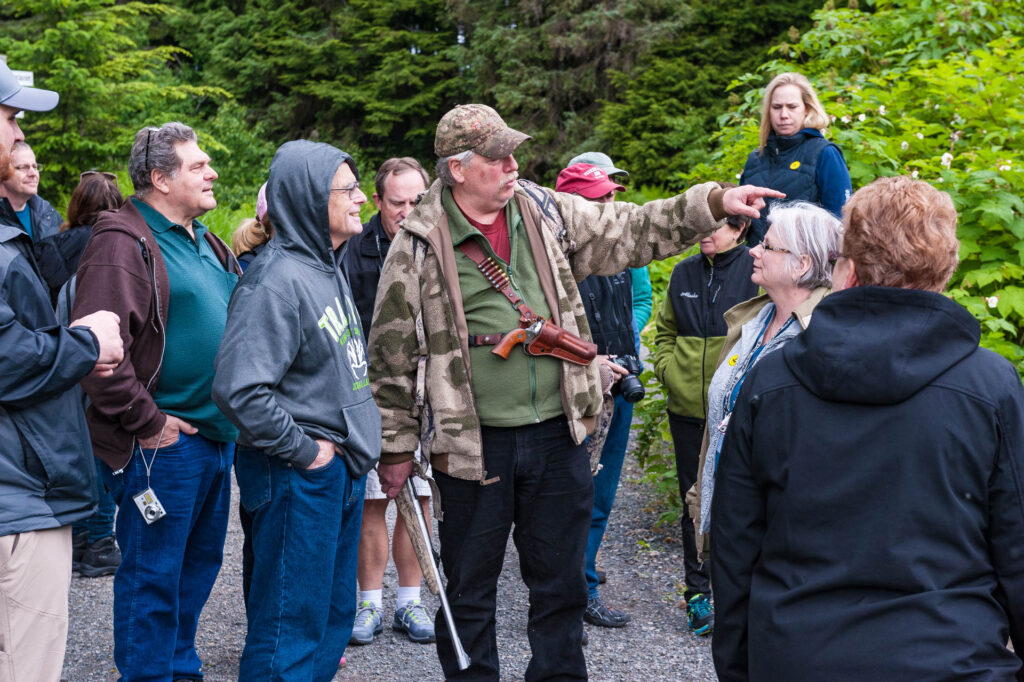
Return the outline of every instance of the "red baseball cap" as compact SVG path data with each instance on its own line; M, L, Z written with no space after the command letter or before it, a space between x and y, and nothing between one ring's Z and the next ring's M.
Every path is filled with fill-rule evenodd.
M585 163L576 163L562 170L557 178L555 190L559 192L573 193L578 194L588 199L597 199L607 194L613 190L624 191L624 187L610 180L606 172L598 166Z

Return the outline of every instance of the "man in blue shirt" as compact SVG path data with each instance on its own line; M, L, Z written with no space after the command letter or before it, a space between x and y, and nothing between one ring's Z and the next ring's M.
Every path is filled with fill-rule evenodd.
M63 220L60 214L45 200L38 195L41 166L37 164L34 152L26 142L20 140L15 142L11 150L11 166L12 172L9 178L0 185L0 217L6 224L20 225L34 242L57 233Z

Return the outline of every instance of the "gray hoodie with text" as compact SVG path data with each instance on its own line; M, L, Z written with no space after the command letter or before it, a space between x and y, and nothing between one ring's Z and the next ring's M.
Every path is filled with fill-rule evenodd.
M315 438L334 442L353 476L363 476L379 459L382 421L369 389L365 340L348 285L335 264L329 229L328 204L332 179L341 163L349 163L356 174L352 157L329 145L301 140L282 144L272 161L267 189L269 215L274 227L274 238L249 267L235 289L229 305L227 324L216 360L213 399L224 414L240 429L239 442L306 468L319 454Z

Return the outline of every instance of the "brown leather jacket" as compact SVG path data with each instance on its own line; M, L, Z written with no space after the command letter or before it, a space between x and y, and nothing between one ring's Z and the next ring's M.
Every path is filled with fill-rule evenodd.
M120 209L100 214L78 268L72 320L99 310L109 310L119 315L126 357L111 377L98 379L88 375L81 383L91 402L86 415L95 454L116 471L122 469L130 460L136 439L152 437L160 432L167 418L154 402L152 392L158 381L163 356L170 285L165 264L154 235L130 199ZM224 267L240 275L238 263L226 244L208 230L205 237Z

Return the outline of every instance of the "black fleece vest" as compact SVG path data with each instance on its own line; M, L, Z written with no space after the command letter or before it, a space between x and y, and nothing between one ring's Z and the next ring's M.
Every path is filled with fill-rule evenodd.
M803 132L787 139L771 134L762 152L755 151L751 153L745 165L741 184L766 187L786 193L785 201L802 200L820 204L820 193L816 182L817 170L817 161L825 148L834 144L816 135ZM761 242L768 228L766 218L771 207L778 199L768 198L759 218L753 221L748 234L748 245L754 246Z
M631 273L627 270L616 275L608 276L590 275L578 284L593 339L598 347L598 353L612 355L636 355L633 332L632 285Z

